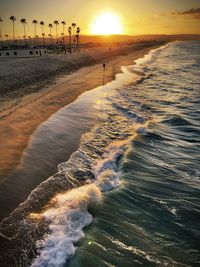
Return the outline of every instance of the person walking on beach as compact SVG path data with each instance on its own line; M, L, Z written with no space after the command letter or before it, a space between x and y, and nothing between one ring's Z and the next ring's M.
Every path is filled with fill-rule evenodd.
M103 86L105 83L105 71L106 65L107 64L103 63Z

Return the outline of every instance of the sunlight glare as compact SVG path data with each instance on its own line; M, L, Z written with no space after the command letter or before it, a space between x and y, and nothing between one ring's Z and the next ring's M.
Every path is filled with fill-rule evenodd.
M107 12L109 13L104 13L97 16L91 26L91 34L102 35L118 34L122 34L123 31L121 22L119 16L113 13Z

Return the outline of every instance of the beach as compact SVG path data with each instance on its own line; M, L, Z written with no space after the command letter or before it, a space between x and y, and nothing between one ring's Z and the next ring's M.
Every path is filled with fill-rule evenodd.
M20 164L1 183L0 194L1 212L7 217L0 222L0 261L2 266L55 266L59 267L112 266L122 267L143 266L171 266L176 267L199 266L199 214L199 93L199 41L191 42L172 42L149 51L143 56L123 67L112 81L83 92L73 102L60 108L40 124L31 135L28 144L22 153ZM84 85L85 76L91 79L89 68L80 82L80 87ZM63 92L65 80L54 87ZM68 81L67 85L77 85L77 79ZM97 73L102 72L102 65ZM12 211L8 217L8 209ZM134 57L129 55L129 60Z
M200 267L200 22L200 0L180 1L146 0L102 1L81 0L71 1L26 1L2 0L0 16L0 267Z
M16 62L11 60L4 62L8 65L1 64L1 91L2 97L0 115L0 126L1 138L5 141L0 144L0 153L5 156L0 158L0 176L2 180L19 164L23 150L26 148L31 135L37 126L59 109L72 102L81 94L85 91L96 87L102 85L103 81L103 71L102 64L106 62L105 79L105 84L113 79L116 73L120 72L121 66L132 65L137 58L142 57L152 49L161 45L159 41L155 43L149 43L137 46L127 46L118 48L116 47L110 51L109 47L87 49L84 52L71 55L63 55L44 57L40 58L18 59ZM12 68L14 62L17 68ZM4 93L5 89L7 89L7 93ZM13 87L19 89L13 90ZM75 72L79 68L80 70Z

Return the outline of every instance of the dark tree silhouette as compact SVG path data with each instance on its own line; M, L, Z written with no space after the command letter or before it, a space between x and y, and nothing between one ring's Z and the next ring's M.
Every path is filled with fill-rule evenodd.
M33 46L32 45L32 41L31 36L28 36L29 42L29 47Z
M52 31L53 25L50 23L48 26L50 30L50 35L52 35Z
M9 46L8 36L9 38L8 34L5 34L6 42L7 42L7 46Z
M32 22L34 25L34 33L35 43L35 47L37 47L37 36L36 38L37 33L36 33L38 21L37 20L33 20Z
M15 25L16 17L15 16L11 16L10 19L12 21L13 31L13 40L15 43Z
M45 49L45 40L44 27L45 23L42 21L40 22L42 34L43 40L43 46Z
M2 30L2 23L3 21L1 17L0 18L0 37L1 43L1 47L3 47L3 43Z
M49 36L51 40L51 47L53 47L53 37L52 39L53 35L52 37L52 31L53 25L51 22L48 26L50 30Z
M36 40L36 47L38 44L38 40L39 36L37 35L35 36Z
M73 35L75 35L75 33L76 23L72 23L73 31Z
M72 23L73 33L73 50L75 51L76 37L75 35L76 23Z
M65 42L65 28L66 22L64 21L61 22L63 26L63 33L62 31L63 39L63 45Z
M80 51L80 27L77 27L76 34L76 39L77 47L77 51Z
M56 32L57 44L59 43L58 36L58 27L59 23L56 19L54 22L54 23L56 27Z
M69 39L69 53L72 53L72 42L71 38L72 36L71 37L72 33L72 28L70 27L68 27Z
M24 36L25 46L27 46L26 35L26 27L25 27L27 22L26 19L24 19L24 18L19 21L21 22L23 26L24 35L23 38Z
M43 31L42 35L43 39L43 46L45 49L45 33Z

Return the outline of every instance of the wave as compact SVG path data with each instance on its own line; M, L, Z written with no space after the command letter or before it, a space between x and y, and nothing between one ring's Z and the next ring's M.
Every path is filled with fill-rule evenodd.
M36 242L36 246L38 255L32 266L41 266L45 265L62 266L66 260L70 259L74 254L76 249L75 245L80 239L84 237L83 228L90 224L93 219L92 215L87 211L93 206L100 203L102 192L108 191L119 186L120 184L120 178L119 163L129 141L129 138L109 144L105 149L101 157L92 167L92 172L94 176L87 176L87 185L80 186L65 193L57 195L50 202L44 212L40 213L32 213L28 216L33 219L45 220L48 225L50 233L42 239ZM77 150L70 159L71 160L78 156L79 162L78 164L83 173L83 168L88 174L88 169L83 167L85 163ZM69 167L69 161L58 166L59 169L69 174L67 166ZM73 167L77 168L77 162L75 159Z
M62 266L68 258L71 258L74 254L76 249L74 245L79 240L84 237L83 228L90 224L92 221L92 216L87 210L94 205L98 204L101 200L101 193L99 189L94 183L90 185L85 185L78 188L70 191L66 193L58 195L51 200L50 207L45 210L42 214L30 214L30 217L36 218L38 219L42 217L48 222L48 226L50 233L45 236L45 238L36 242L36 246L39 254L36 258L31 266Z
M181 264L172 260L168 258L164 259L160 259L151 253L147 252L137 248L137 247L132 246L128 246L126 245L122 242L118 240L116 240L112 238L110 238L111 241L118 246L120 250L123 250L128 251L139 257L144 258L142 259L146 260L148 265L150 264L154 264L157 266L165 266L176 267L180 266L181 267L185 266L186 267L188 265L182 264Z
M169 116L162 120L164 121L161 122L166 123L167 123L173 126L183 126L192 125L187 119L182 117L183 116L178 115L175 115L171 116L169 118Z

